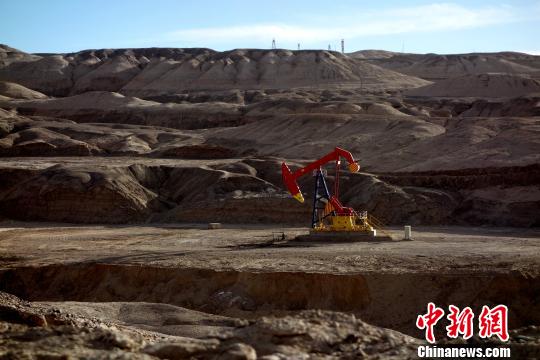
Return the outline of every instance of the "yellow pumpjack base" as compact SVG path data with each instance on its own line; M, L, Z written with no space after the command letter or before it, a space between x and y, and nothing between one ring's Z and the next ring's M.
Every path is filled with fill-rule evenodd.
M296 237L296 240L300 241L323 242L349 242L372 241L392 241L393 239L387 235L378 235L376 229L373 228L366 219L361 219L362 221L358 223L359 218L356 216L330 216L329 224L320 223L313 229L311 229L309 235L301 235Z
M300 235L295 238L296 241L307 242L323 242L328 243L337 242L335 243L344 242L351 242L384 241L393 241L392 237L385 235L381 236L377 236L373 231L372 233L353 231L354 232L342 231L323 231L325 232L311 230L309 234L305 235Z
M356 216L329 216L330 221L329 225L321 222L315 227L314 231L322 232L333 231L339 232L343 231L348 232L360 232L371 233L374 229L365 219L361 219L362 221L358 223L359 218Z

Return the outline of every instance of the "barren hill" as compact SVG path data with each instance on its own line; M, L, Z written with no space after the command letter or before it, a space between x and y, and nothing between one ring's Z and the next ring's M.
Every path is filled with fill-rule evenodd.
M320 86L340 84L378 84L390 87L410 87L419 86L422 80L417 79L383 69L373 65L357 61L337 52L304 50L306 51L237 49L229 52L219 53L204 59L194 59L186 63L152 63L122 89L126 91L131 91L156 93L163 92L173 92L177 89L220 89L233 87L242 89L251 88L290 88L308 86Z
M540 77L540 56L510 52L504 52L500 53L482 53L460 54L445 55L433 54L403 54L399 53L390 57L380 57L369 60L370 63L405 74L421 78L432 81L472 74L493 73L524 74L529 74L534 77Z
M296 206L281 191L280 162L285 160L294 167L323 155L338 145L352 151L367 173L350 176L342 200L358 209L365 209L390 224L488 224L530 226L538 224L539 193L538 188L540 94L538 82L529 75L507 74L471 74L467 72L505 64L516 71L534 69L536 57L515 53L439 56L390 53L370 50L347 56L336 52L243 49L221 52L205 49L140 49L90 50L68 54L28 54L3 46L0 76L18 80L14 83L3 83L0 102L0 217L81 222L200 221L298 222L310 209ZM430 57L434 62L432 69L447 76L466 73L459 78L432 83L371 64L406 58L421 71L428 69ZM113 202L124 204L114 219L102 216ZM465 61L461 67L447 64L458 59ZM42 89L47 96L29 89ZM58 206L55 211L46 210L48 206ZM253 212L266 214L255 218Z
M31 55L10 48L4 51L4 56L7 60L0 63L0 80L15 82L48 95L63 96L90 91L118 91L140 96L182 92L186 90L205 90L279 88L332 86L346 84L360 86L377 86L385 88L405 88L426 85L426 81L389 70L350 57L337 52L314 50L295 51L283 50L238 49L219 53L209 49L143 49L87 50L76 53Z

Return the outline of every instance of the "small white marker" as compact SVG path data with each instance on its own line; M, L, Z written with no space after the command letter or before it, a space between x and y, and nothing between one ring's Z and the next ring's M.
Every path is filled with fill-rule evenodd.
M209 223L208 225L208 229L221 229L221 223Z
M409 225L405 226L404 227L404 239L407 240L411 240L411 235L412 231L411 230L411 226Z

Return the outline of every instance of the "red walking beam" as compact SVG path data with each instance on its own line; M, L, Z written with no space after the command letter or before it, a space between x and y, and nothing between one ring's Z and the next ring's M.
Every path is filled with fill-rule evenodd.
M304 199L297 183L298 178L304 175L320 168L324 165L332 161L338 161L342 157L346 159L348 163L348 167L351 172L358 172L360 168L359 164L354 159L351 153L343 149L336 147L332 152L300 169L292 172L286 164L282 162L282 173L283 181L289 191L294 198L303 204Z

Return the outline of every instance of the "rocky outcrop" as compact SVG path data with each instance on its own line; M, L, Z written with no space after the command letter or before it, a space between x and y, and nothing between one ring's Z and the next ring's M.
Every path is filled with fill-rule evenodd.
M383 356L389 359L396 359L411 356L419 344L418 340L390 330L384 330L364 323L353 315L319 311L306 311L294 316L278 317L267 317L256 320L248 326L234 331L231 335L241 338L244 342L253 346L259 355L266 356L270 359L277 358L282 354L286 357L299 357L305 354L330 357L349 358L369 358L375 356ZM384 338L397 346L392 350L388 351L378 339ZM277 352L274 344L279 344L279 352Z
M308 311L285 317L263 317L248 322L237 320L236 325L218 334L213 334L205 339L171 336L121 325L110 320L104 320L63 311L53 306L28 303L6 293L0 293L0 331L2 335L2 346L0 356L8 358L73 356L77 357L96 358L115 356L139 359L242 359L246 360L319 356L334 358L377 358L383 356L389 359L397 359L414 354L420 341L398 332L370 325L351 315L325 311Z

